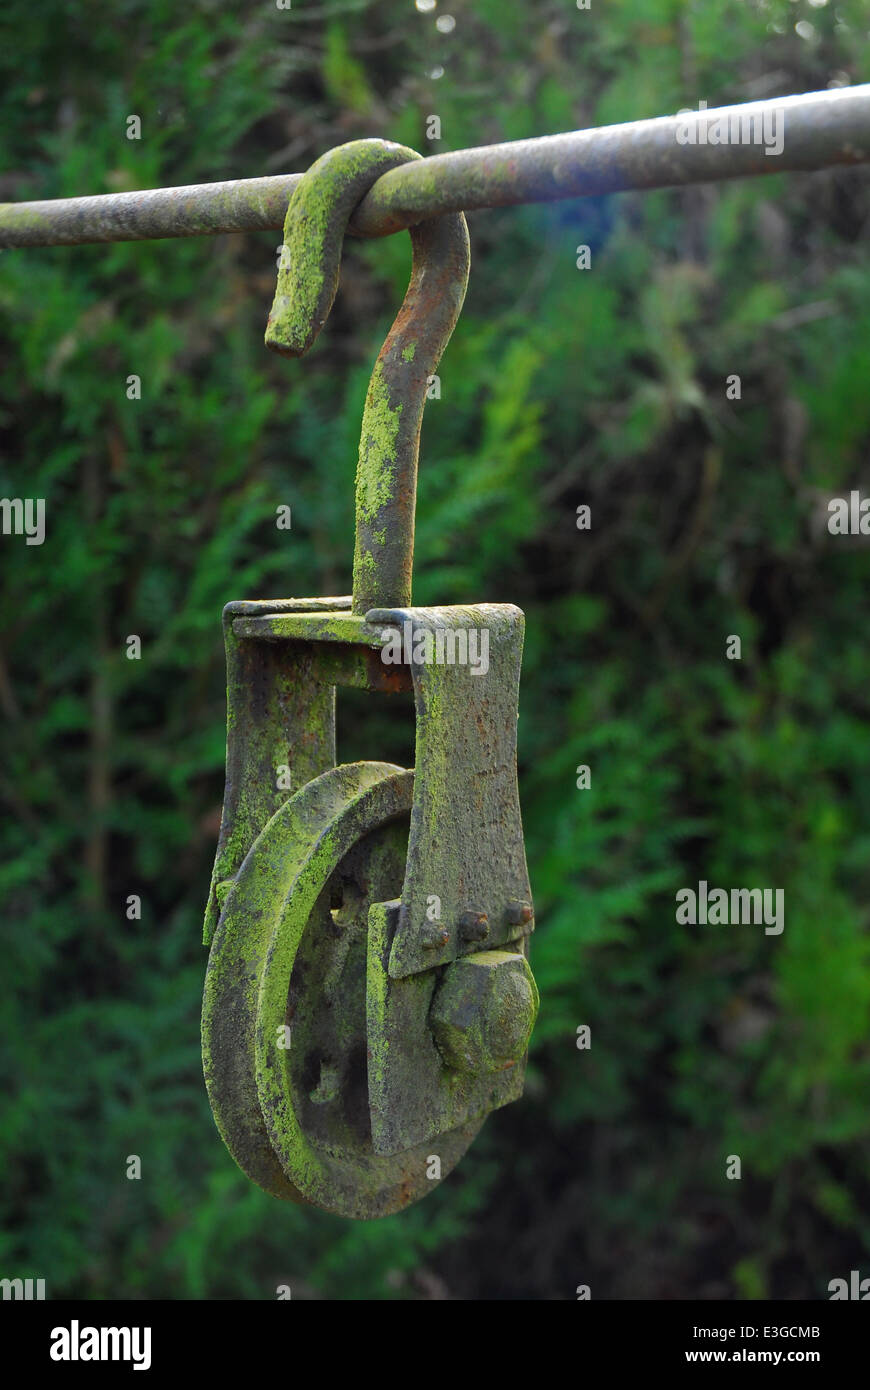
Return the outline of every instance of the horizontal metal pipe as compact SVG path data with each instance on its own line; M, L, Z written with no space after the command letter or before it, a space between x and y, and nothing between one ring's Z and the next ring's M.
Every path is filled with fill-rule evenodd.
M347 230L364 237L384 236L440 213L580 197L634 189L667 187L789 171L804 171L870 162L870 84L769 100L441 154L388 171L377 180L357 210ZM151 239L282 228L288 200L301 175L290 174L173 188L0 205L0 247L41 246Z

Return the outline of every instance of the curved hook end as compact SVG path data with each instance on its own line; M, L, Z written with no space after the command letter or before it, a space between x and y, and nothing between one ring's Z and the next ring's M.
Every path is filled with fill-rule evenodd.
M294 262L289 260L288 234L285 229L285 244L282 249L275 295L268 319L265 334L265 345L274 352L285 357L300 357L306 353L319 333L325 318L321 305L324 289L323 266L312 257L312 264L300 265L301 253L306 249L304 239L294 235ZM326 306L327 314L337 286L333 285ZM288 224L292 221L288 212ZM337 272L333 278L337 283Z
M265 334L266 347L283 356L296 357L304 355L314 342L329 314L338 286L340 260L345 228L353 211L374 180L384 171L421 156L414 151L388 141L375 139L350 142L327 152L306 172L289 200L276 291Z
M281 356L295 358L303 356L311 346L321 325L314 326L301 320L298 305L298 297L294 294L283 293L278 289L270 311L265 334L265 345L272 351Z

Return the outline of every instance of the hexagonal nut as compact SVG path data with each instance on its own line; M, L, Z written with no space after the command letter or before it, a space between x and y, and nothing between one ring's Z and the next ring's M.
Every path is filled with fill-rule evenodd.
M489 950L464 956L448 966L434 996L429 1019L435 1043L446 1065L455 1070L476 1074L498 1072L515 1064L525 1053L538 1011L539 995L530 967L524 955L498 950Z

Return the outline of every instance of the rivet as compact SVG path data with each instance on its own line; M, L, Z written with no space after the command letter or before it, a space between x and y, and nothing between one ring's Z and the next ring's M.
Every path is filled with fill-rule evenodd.
M488 916L484 913L475 911L466 911L460 917L458 926L463 941L475 942L484 940L489 932Z
M439 923L427 923L421 935L421 945L424 950L442 949L449 942L449 932Z

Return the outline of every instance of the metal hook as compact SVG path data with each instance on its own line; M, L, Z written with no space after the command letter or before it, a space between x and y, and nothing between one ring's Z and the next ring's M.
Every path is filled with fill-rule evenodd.
M364 407L356 483L356 534L353 580L353 613L362 614L373 608L408 607L411 603L415 503L420 431L428 383L449 340L464 301L470 262L469 238L464 214L452 212L410 228L413 253L412 271L407 292L374 366ZM305 174L288 203L277 289L266 332L266 346L285 356L301 356L308 350L327 318L337 290L343 238L352 213L376 178L387 170L421 157L417 152L392 142L373 139L349 142L326 153Z

